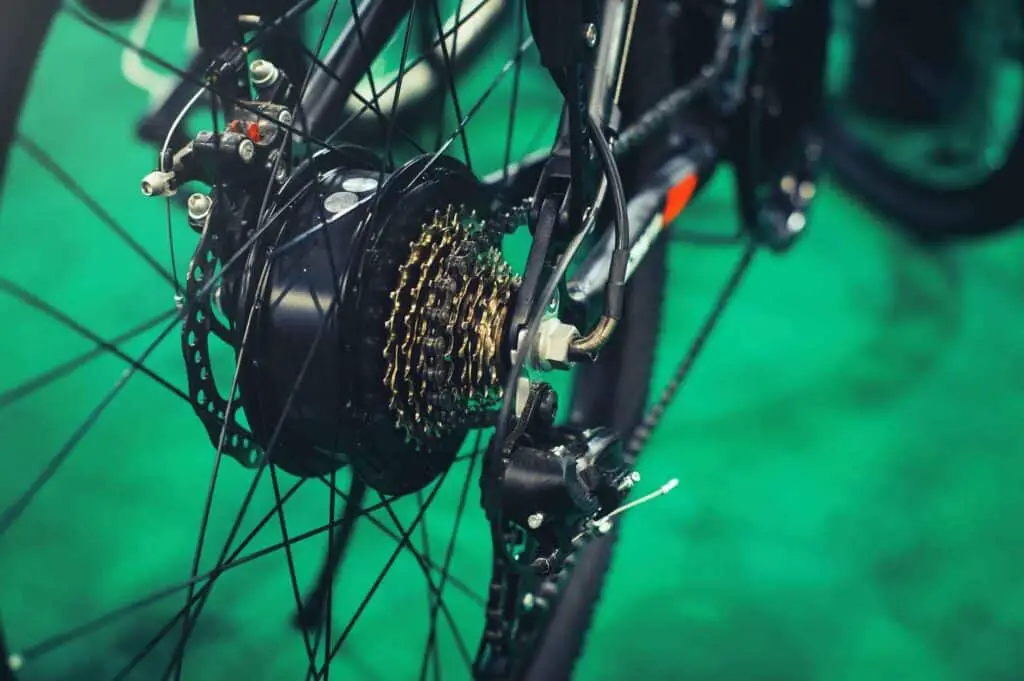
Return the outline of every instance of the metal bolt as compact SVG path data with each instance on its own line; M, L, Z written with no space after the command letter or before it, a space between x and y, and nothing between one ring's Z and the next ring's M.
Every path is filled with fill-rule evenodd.
M584 28L584 37L588 47L592 48L596 45L598 34L597 26L593 23L587 23Z
M282 110L277 119L283 124L289 126L293 123L293 117L290 111L286 110Z
M796 212L789 216L786 222L786 227L790 233L798 233L804 229L806 225L806 218L803 213Z
M277 80L279 76L279 69L272 63L262 59L256 59L250 65L249 69L252 84L257 88L264 88L274 84Z
M253 160L256 151L255 144L249 139L243 139L239 144L237 152L240 159L245 163L249 163Z
M535 597L532 593L528 593L523 597L522 602L523 606L527 611L532 610L535 604Z
M15 653L8 656L7 663L8 668L13 672L17 672L21 670L24 665L24 658L19 654Z
M622 480L618 487L619 492L625 492L632 488L640 479L640 474L637 472L633 472Z
M815 196L816 192L815 184L809 181L803 181L798 188L798 194L803 201L810 201Z
M190 220L197 222L204 220L210 213L212 205L212 201L210 197L201 193L195 193L190 195L187 202L188 216Z
M536 530L543 524L544 520L544 515L541 513L535 513L528 516L527 520L527 524L530 529Z
M370 192L376 190L378 186L378 182L375 178L367 177L352 177L345 179L342 183L342 189L349 192L362 193Z
M349 192L335 192L326 197L324 201L324 207L328 212L338 214L347 212L358 203L359 199L356 194Z

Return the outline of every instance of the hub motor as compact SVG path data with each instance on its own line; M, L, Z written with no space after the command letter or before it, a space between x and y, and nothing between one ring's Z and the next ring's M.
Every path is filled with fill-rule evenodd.
M265 232L251 250L243 276L222 288L221 305L231 327L234 348L242 354L238 396L254 438L280 468L300 476L323 475L349 463L369 485L384 493L401 494L422 488L450 465L470 428L499 403L507 368L503 353L508 312L519 282L500 252L501 229L488 223L489 196L465 165L446 157L416 159L389 175L380 172L372 155L347 150L321 154L290 176L266 214L284 211L279 225ZM205 419L212 438L220 435L220 422Z

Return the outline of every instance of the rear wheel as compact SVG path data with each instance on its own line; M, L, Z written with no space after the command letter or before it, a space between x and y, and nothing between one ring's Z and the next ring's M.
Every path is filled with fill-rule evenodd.
M93 396L88 406L89 418L74 425L69 438L57 447L57 455L21 456L20 465L33 470L26 487L4 487L3 494L14 502L0 516L0 531L10 542L13 580L3 581L0 602L8 645L8 666L0 665L3 674L12 669L34 679L33 669L48 676L62 673L62 662L53 655L80 640L90 644L89 658L95 659L94 649L111 650L94 671L109 675L141 667L149 675L181 676L204 675L203 669L250 669L249 653L227 658L202 644L246 643L245 633L228 638L217 622L233 622L250 611L238 603L205 608L215 583L219 584L221 575L272 551L288 562L283 581L279 573L274 585L257 578L250 586L266 602L274 600L284 608L277 621L288 621L287 610L308 615L310 604L298 597L305 586L298 576L317 566L317 556L303 555L297 543L317 535L328 535L327 562L336 570L342 553L347 563L361 560L348 546L353 537L340 533L343 526L352 534L353 521L375 527L398 545L389 551L389 559L363 599L340 595L349 579L358 582L358 572L345 565L336 588L329 584L322 594L328 618L307 620L301 635L293 633L287 642L277 641L259 645L268 654L259 671L275 677L283 670L281 660L291 654L292 670L322 669L322 678L337 667L347 675L359 672L359 644L348 638L386 574L397 563L406 563L402 569L426 576L426 606L428 624L422 658L417 651L412 661L386 658L385 675L436 677L443 662L469 672L466 639L479 633L481 588L485 583L480 557L469 561L475 572L475 582L467 577L468 568L458 575L450 563L459 544L462 554L478 555L482 534L460 523L467 506L467 493L478 470L475 463L480 446L464 450L452 466L465 468L456 474L465 478L455 491L450 484L440 495L440 482L417 495L397 500L387 493L360 503L366 491L360 476L353 476L345 493L342 474L331 469L301 470L310 457L290 469L301 477L292 482L278 464L284 460L271 453L289 436L292 447L302 446L295 439L311 431L305 426L290 433L288 422L293 400L302 401L312 379L302 382L313 361L320 361L317 349L322 332L317 332L294 358L290 372L282 375L285 387L279 402L268 407L271 387L264 383L258 401L247 395L243 356L259 356L265 347L283 348L267 333L274 320L260 316L260 259L257 244L268 249L293 233L279 228L276 241L254 239L233 251L216 245L198 210L193 210L193 226L204 233L186 274L184 261L171 256L169 268L149 253L168 249L160 240L138 235L142 230L126 228L88 192L88 177L77 170L65 169L61 152L33 139L30 126L18 126L18 113L39 49L59 3L48 2L9 2L0 7L0 55L8 66L0 83L5 108L0 119L0 168L5 165L12 146L22 152L9 171L16 174L36 163L91 213L91 226L108 228L134 251L143 267L134 269L121 266L116 286L138 307L162 311L139 324L119 318L97 328L81 320L96 317L95 301L59 295L50 303L50 292L31 290L38 279L8 260L0 272L0 289L9 296L11 318L29 320L14 324L26 329L36 314L56 322L66 335L86 340L89 349L60 363L60 355L34 363L36 367L0 392L0 415L13 439L30 437L25 425L54 418L54 408L61 406L59 380L90 369L88 376L100 376L88 366L104 355L129 367L112 389ZM165 520L159 532L169 538L153 553L167 558L151 570L162 581L170 571L176 548L188 547L192 564L187 582L161 589L128 603L112 609L107 603L96 604L84 625L69 628L63 613L47 613L49 608L36 606L53 598L46 587L25 591L20 584L31 568L15 555L18 543L45 536L53 529L54 516L46 516L45 507L60 493L73 518L97 501L94 493L60 482L60 470L77 450L79 461L102 450L125 451L123 434L113 441L96 441L98 434L86 437L132 376L142 372L154 381L135 395L141 402L166 403L166 393L176 394L190 407L163 410L159 416L138 414L136 427L163 430L174 424L168 432L181 433L179 447L194 439L193 412L199 413L217 451L209 492L194 509L202 518L197 546L194 537L184 540L194 520L192 512L178 522ZM399 75L388 84L367 80L373 107L364 106L356 121L377 120L382 139L375 150L382 162L395 169L406 158L437 158L437 149L458 157L480 177L493 168L509 167L514 160L548 143L561 99L541 87L525 84L526 75L533 67L524 20L519 18L519 30L505 30L497 47L492 46L490 60L501 59L498 67L456 83L454 79L443 85L441 96L445 105L445 122L435 128L406 119L399 122L387 114L389 105L399 106L402 77L414 59L408 48L412 27L396 22L395 37L387 44L362 48L382 59L397 59ZM612 418L602 404L578 400L572 410L574 421L587 425L609 424L624 433L639 421L645 403L658 330L665 279L665 243L661 238L634 278L630 288L627 316L612 348L580 377L600 393L617 396ZM610 561L615 533L590 544L575 556L575 567L558 581L559 599L541 634L530 649L517 651L513 667L528 670L524 678L536 680L568 678L580 649ZM637 112L654 102L671 87L671 74L664 72L665 36L659 7L641 2L637 26L645 29L645 36L658 35L658 40L635 41L630 59L630 76L626 84ZM109 484L145 489L145 479L157 472L140 465L138 457L127 455L105 463L95 480L114 478ZM187 356L200 357L188 370L186 390L180 389L180 365L161 360L160 341L179 329L183 315L186 326L182 341ZM71 589L78 593L99 592L105 569L100 564L131 566L132 551L110 547L105 560L78 566L96 581L83 580ZM431 535L453 536L444 553L431 556L425 511L437 498L436 505L454 517L454 526L431 524ZM309 195L340 215L346 210L338 196L317 173ZM497 121L507 130L500 146L477 153L471 143L474 131L482 139ZM64 546L44 545L32 562L59 565L57 557L73 551L78 539L64 539ZM216 564L200 569L202 548L217 532L228 537ZM158 602L187 592L186 607L165 616L144 614ZM250 526L245 513L261 501L270 509L247 538L239 539L243 525ZM193 475L176 467L162 472L164 486L187 488ZM103 26L73 10L57 19L67 31L77 23L102 32ZM235 204L224 176L212 178L214 205ZM185 217L169 206L168 215L173 218L171 244L188 243L189 235L180 233ZM214 489L220 496L233 495L243 499L220 517L213 507ZM178 296L179 312L162 305L171 299L170 293L156 292L148 269L156 272L164 289ZM313 485L321 494L300 495L288 507L304 503L306 511L288 515L284 505L304 486L307 493ZM326 131L327 143L354 142L341 125ZM5 209L9 216L27 208L19 196L7 195ZM235 463L221 459L225 452L255 472L250 479L237 477L242 468L228 469ZM451 17L436 16L437 25L458 24L457 12L473 12L453 5ZM77 235L85 232L81 218L56 222ZM314 512L328 516L328 524L303 531ZM270 547L252 552L245 548L270 531ZM141 354L126 349L136 340L156 337ZM112 411L127 419L132 412L123 397ZM337 655L343 641L356 657L347 661ZM83 661L73 658L64 660L83 678ZM445 585L449 594L459 590L462 602L450 605L445 598ZM520 98L534 96L534 113L520 106ZM264 264L262 281L275 278L275 266ZM378 621L380 640L388 639L389 623ZM118 480L118 470L127 473L133 469L139 480ZM312 161L298 152L296 172ZM11 358L24 348L9 338ZM221 389L231 386L225 395L212 394L219 377ZM229 102L222 97L214 106L216 116ZM302 410L316 410L323 402L302 403ZM89 233L88 242L109 238L98 233ZM263 211L255 212L257 226L267 219ZM225 284L216 288L209 287L210 279L221 279ZM98 539L80 539L79 551ZM294 280L285 278L286 285L281 296L293 288ZM206 334L198 345L192 334L198 330ZM437 30L434 26L434 46L443 45ZM59 491L35 496L53 484ZM303 299L315 308L318 298L314 295ZM157 586L145 581L135 593ZM86 259L88 251L78 250L75 258ZM362 645L373 646L375 639L362 638ZM260 493L256 488L263 472L264 488ZM91 523L81 534L99 531ZM109 639L111 630L127 639ZM147 448L152 457L157 444L150 442ZM442 211L449 202L447 198L435 207ZM234 205L241 215L247 215L245 206ZM110 520L124 516L124 509L117 511ZM89 472L95 468L86 462L80 464ZM321 44L312 48L312 53L321 53ZM323 245L329 251L332 247L329 238ZM299 290L312 287L300 281ZM408 638L394 641L408 646ZM263 199L261 186L255 200ZM78 302L74 310L64 305ZM272 177L277 163L270 163ZM230 370L224 371L225 356ZM503 43L507 51L498 55ZM503 92L501 101L493 93ZM166 458L181 461L180 455ZM358 14L350 20L355 27Z

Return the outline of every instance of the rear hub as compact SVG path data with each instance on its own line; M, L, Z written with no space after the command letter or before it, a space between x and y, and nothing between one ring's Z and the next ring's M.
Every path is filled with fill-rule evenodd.
M464 165L445 157L416 159L390 175L381 175L362 154L324 153L289 179L269 213L289 204L279 227L269 230L254 247L243 276L222 294L238 351L248 323L242 358L238 397L255 440L280 468L300 476L324 475L348 463L370 485L384 493L401 494L422 488L450 466L467 433L500 399L506 367L502 358L507 311L518 284L500 252L500 231L487 223L489 196Z

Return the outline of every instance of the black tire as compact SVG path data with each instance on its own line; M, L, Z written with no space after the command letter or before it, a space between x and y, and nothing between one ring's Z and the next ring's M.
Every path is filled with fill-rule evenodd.
M640 421L646 404L660 326L663 296L665 292L668 239L660 237L632 278L627 295L624 317L615 336L596 364L578 372L572 418L584 423L608 423L624 434ZM527 674L528 681L561 681L570 677L580 654L611 563L618 530L588 544L575 558L575 566ZM14 138L22 104L38 55L53 18L60 4L59 0L10 0L0 4L0 57L7 66L0 82L0 102L6 103L0 115L0 197L7 153ZM643 111L668 92L673 83L668 48L671 38L658 3L639 3L635 32L646 39L633 41L623 99L628 102L627 114ZM652 165L659 149L641 150L636 160L624 172L628 192L631 177L638 177ZM0 660L0 681L10 678L4 655ZM613 399L584 400L588 396L609 396ZM4 633L0 627L0 645Z
M581 369L576 374L571 419L582 424L605 423L625 435L642 420L648 399L660 329L667 280L668 240L663 232L629 281L623 318L615 334L595 365ZM528 675L528 681L560 681L570 678L580 656L611 565L619 530L617 525L614 531L588 545L580 554ZM666 22L660 3L639 2L634 34L644 38L632 42L622 100L625 120L648 109L673 87L672 60L666 57L670 54L672 23ZM638 153L634 161L622 169L628 194L660 159L663 149L652 144Z
M974 183L960 188L943 188L917 180L891 164L873 147L862 140L835 114L828 123L828 148L831 164L838 178L857 196L871 207L891 218L915 237L927 241L980 237L1000 232L1024 218L1024 204L1019 197L1020 178L1024 175L1024 116L1018 120L1011 146L1001 166ZM921 30L903 22L902 17L914 4L912 0L876 5L875 12L891 8L891 13L870 23L866 30L858 35L855 51L853 93L857 101L870 110L893 119L924 120L939 114L915 92L909 64L893 55L898 50L910 50L927 64L935 63L934 79L952 79L950 65L943 63L957 57L956 34L962 29L953 8L966 4L957 0L936 8L939 23L926 29L936 34L919 34L920 46L907 46L904 32ZM1020 101L1017 111L1024 112L1024 101Z
M892 166L834 118L829 122L827 144L831 167L844 185L869 206L894 220L916 238L931 242L962 238L978 238L999 233L1024 219L1024 203L1020 199L1020 178L1024 176L1024 125L1018 128L1014 142L1002 165L977 184L959 189L940 189L915 180Z
M53 18L60 5L60 0L41 0L30 2L10 0L0 3L0 63L5 65L0 81L0 159L0 188L4 180L8 152L13 142L25 94L40 50Z

